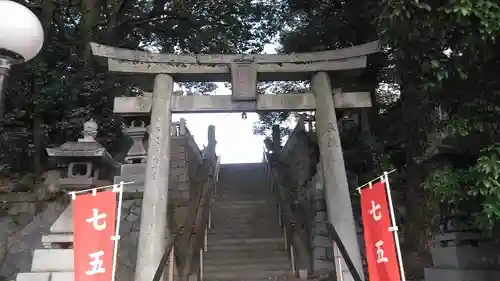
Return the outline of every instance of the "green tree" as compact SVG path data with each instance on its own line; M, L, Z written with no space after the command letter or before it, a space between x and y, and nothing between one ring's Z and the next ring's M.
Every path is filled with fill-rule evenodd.
M401 197L395 201L406 208L403 226L405 262L411 278L423 278L423 268L430 262L427 250L430 226L428 221L437 214L429 212L427 206L434 201L450 201L454 195L462 201L483 196L482 208L476 211L475 216L482 226L491 225L498 219L497 158L498 118L497 114L498 94L498 56L496 39L499 33L500 13L498 3L494 1L437 1L416 0L394 1L309 1L287 0L291 31L282 34L283 52L301 52L340 48L363 43L382 38L385 57L381 59L376 78L378 83L397 84L400 99L389 99L389 107L377 102L370 116L374 141L369 147L379 160L388 159L391 165L399 168L401 184L396 186ZM450 137L460 137L467 136L477 140L471 145L478 155L467 167L451 167L429 175L429 163L418 161L426 152L431 145L439 144ZM423 185L429 176L434 184L427 184L432 189L424 190ZM357 82L369 86L374 76ZM460 184L468 183L466 191L460 191ZM376 94L378 102L384 100L379 90ZM442 138L442 133L450 131L447 138ZM456 175L463 175L462 179L456 180ZM456 209L467 208L457 204ZM444 189L450 190L451 195L447 194Z
M31 8L40 18L45 31L45 44L42 51L35 59L24 65L16 66L10 78L2 130L1 157L15 171L33 171L39 173L46 169L44 148L57 145L77 138L83 122L91 116L97 120L101 128L100 141L112 151L117 146L111 145L121 134L121 120L112 114L113 97L119 95L129 95L133 86L114 77L91 56L89 42L94 41L118 47L176 53L253 53L262 51L263 44L271 40L281 24L281 7L266 1L225 0L221 1L169 0L106 1L102 0L56 1L18 1ZM208 92L214 89L214 84L191 83L183 86L193 92Z

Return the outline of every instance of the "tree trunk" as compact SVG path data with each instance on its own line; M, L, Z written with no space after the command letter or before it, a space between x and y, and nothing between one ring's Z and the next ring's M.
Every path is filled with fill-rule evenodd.
M101 4L99 0L82 0L81 5L82 6L83 20L81 26L81 30L82 38L81 42L82 46L84 60L87 64L89 62L91 57L90 46L89 44L94 37L94 29L99 21L100 15L100 8Z
M428 225L428 219L429 215L426 211L425 192L422 185L423 179L422 168L420 164L415 161L416 157L420 156L423 152L424 145L426 140L425 135L426 126L425 121L425 111L426 105L422 103L424 93L419 90L414 88L415 83L409 79L402 82L401 89L402 115L406 130L405 132L406 156L406 180L404 188L405 197L404 204L406 211L406 215L403 225L403 254L405 269L408 275L408 280L420 280L424 278L423 269L429 266L431 261L427 251Z

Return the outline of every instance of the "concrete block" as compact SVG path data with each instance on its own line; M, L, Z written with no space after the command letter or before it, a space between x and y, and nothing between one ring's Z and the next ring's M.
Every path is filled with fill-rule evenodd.
M299 274L299 279L303 280L307 280L308 278L308 270L306 269L300 269L298 270Z
M319 211L326 211L326 201L323 199L319 199L316 198L315 202L314 200L314 210Z
M335 270L335 263L331 261L322 260L318 259L314 259L313 262L313 269L315 274L319 274L325 272L330 272L334 270Z
M320 235L315 235L314 237L313 235L313 239L312 243L313 247L332 247L332 242L329 237Z
M50 232L55 233L73 233L72 210L71 203L57 219L52 225L50 229Z
M496 281L500 280L500 271L486 270L470 270L448 269L444 269L428 268L424 270L425 277L425 281Z
M438 235L436 235L436 241L448 243L454 241L482 241L486 239L480 234L482 233L474 232L451 232L449 233L445 233Z
M327 222L328 218L327 217L327 213L323 211L318 211L320 212L316 212L315 217L315 222L318 223L322 223Z
M439 247L431 249L431 251L434 267L443 268L478 269L491 269L500 268L500 253L498 248L492 247L494 248L463 246L451 246L447 247Z
M192 274L194 273L188 275L188 281L198 281L199 279L197 274Z
M189 191L190 187L190 184L187 182L180 182L176 184L175 187L171 188L172 189L174 188L181 192L184 191Z
M333 247L326 247L326 260L331 261L335 260L334 259L334 256Z
M73 235L71 234L48 234L50 235L46 235L42 236L41 242L45 249L46 248L54 248L54 244L69 243L73 243Z
M175 168L177 169L172 169L171 172L170 176L173 181L178 182L185 182L189 180L187 168Z
M60 272L68 272L73 271L74 265L74 260L73 249L38 249L34 251L31 271L36 272L49 272L53 271Z
M16 278L16 281L49 281L50 279L50 272L30 272L28 273L19 273Z
M51 275L51 280L49 281L74 281L74 272L53 272Z
M326 249L323 247L317 247L313 248L313 259L316 260L327 260L327 258Z
M327 223L322 222L320 223L315 223L315 224L312 231L311 235L315 236L316 235L321 235L326 236L329 234L328 230Z
M120 170L120 174L123 175L144 175L146 170L146 163L138 163L134 164L121 164Z

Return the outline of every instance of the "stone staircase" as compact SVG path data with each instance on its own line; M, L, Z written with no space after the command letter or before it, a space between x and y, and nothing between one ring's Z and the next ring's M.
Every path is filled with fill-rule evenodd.
M286 248L282 230L279 224L277 209L268 185L267 174L264 163L254 163L250 164L229 164L220 166L219 181L212 205L212 226L209 232L207 242L207 251L204 256L203 280L257 280L285 278L293 276L291 263Z

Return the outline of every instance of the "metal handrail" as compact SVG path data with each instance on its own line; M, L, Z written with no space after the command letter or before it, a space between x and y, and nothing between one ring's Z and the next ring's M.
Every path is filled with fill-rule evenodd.
M333 224L327 223L328 228L328 232L330 237L337 245L337 247L347 266L354 280L355 281L361 281L363 280L359 274L359 273L355 267L353 262L348 253L348 252L335 229L332 225Z
M329 231L328 231L330 239L335 243L349 270L354 281L363 281L363 280L356 269L353 262L348 253L343 242L339 239L341 238L330 223L328 225ZM284 228L290 228L289 231L285 231L285 240L288 245L288 249L291 250L291 255L293 255L293 242L294 244L293 237L293 228L289 222L289 218L283 217L283 214L281 210L281 207L283 204L281 195L278 192L278 197L280 201L278 205L279 210L280 214L280 221ZM264 151L264 161L266 162L269 174L273 183L270 185L275 186L272 184L279 184L275 178L275 176L265 150ZM295 261L294 256L291 256L292 262L292 266L295 271ZM287 237L287 232L288 232L289 237ZM332 271L333 274L336 271Z
M268 172L270 179L270 185L273 192L278 200L278 213L280 225L283 229L285 242L286 247L289 252L293 272L296 274L296 262L295 249L299 248L300 250L300 245L293 245L296 244L294 232L294 228L291 222L292 220L289 216L291 211L289 210L283 213L283 209L289 209L286 203L282 202L285 200L280 193L279 186L277 191L275 188L275 185L279 185L279 183L276 179L274 174L270 163L265 150L264 151L264 160L267 165Z
M196 216L193 221L190 220L191 216L187 216L185 221L183 225L175 235L170 239L169 239L161 258L158 266L153 277L153 281L160 281L161 277L165 270L165 266L173 250L173 247L179 239L185 232L187 226L191 226L189 229L192 233L196 226L195 222L196 220ZM218 172L220 162L218 161L215 165L215 173L208 175L207 180L203 183L201 192L198 203L196 206L196 210L192 211L198 213L200 208L206 206L206 202L202 202L203 190L207 183L211 182L213 183L212 188L209 188L209 196L217 183L215 176ZM175 257L171 257L171 261L175 264ZM204 220L206 225L207 221L208 220ZM191 209L187 211L190 213ZM207 228L205 225L205 231ZM204 244L202 250L205 246ZM168 281L173 281L172 279ZM210 205L207 207L210 208Z
M210 175L212 186L208 191L208 195L203 204L207 204L207 208L204 211L202 219L204 228L203 229L203 238L201 246L199 248L199 272L200 280L203 280L204 270L204 255L203 253L208 251L208 231L211 227L212 198L215 193L218 182L218 178L220 166L220 156L215 156L216 160Z

